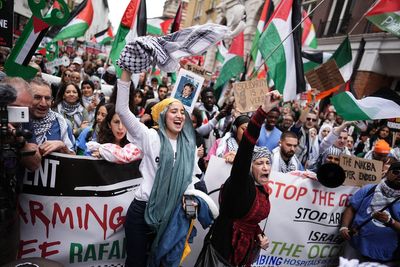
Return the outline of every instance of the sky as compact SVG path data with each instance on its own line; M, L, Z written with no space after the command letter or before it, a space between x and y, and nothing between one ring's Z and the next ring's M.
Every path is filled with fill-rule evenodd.
M130 0L111 0L113 1L109 1L109 18L113 26L113 31L115 35L117 31L123 14ZM165 0L147 0L146 3L147 13L147 17L150 18L162 16L163 8Z

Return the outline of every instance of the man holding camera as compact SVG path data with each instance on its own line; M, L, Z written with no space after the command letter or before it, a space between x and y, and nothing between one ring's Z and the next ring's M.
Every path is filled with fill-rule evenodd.
M386 175L378 185L367 185L363 187L352 196L350 200L350 204L345 210L342 216L342 226L340 229L340 233L343 238L350 241L351 246L356 249L359 254L357 258L362 262L364 261L379 262L389 266L399 266L400 262L400 248L399 244L400 232L400 198L400 162L393 162L390 166Z

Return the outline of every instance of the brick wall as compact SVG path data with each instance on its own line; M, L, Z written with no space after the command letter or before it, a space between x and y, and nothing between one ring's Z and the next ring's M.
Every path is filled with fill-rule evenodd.
M353 85L357 98L362 98L361 97L370 95L379 89L383 87L388 87L392 84L393 78L380 74L372 72L366 71L358 71L356 75L355 80Z

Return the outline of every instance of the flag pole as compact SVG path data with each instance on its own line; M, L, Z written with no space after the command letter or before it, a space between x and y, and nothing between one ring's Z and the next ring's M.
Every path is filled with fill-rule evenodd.
M368 12L369 11L374 7L379 0L375 0L375 1L371 6L361 17L353 27L348 33L349 36L358 26L361 22L362 20Z
M290 37L295 30L308 18L325 0L323 0L319 3L300 21L285 38L265 57L265 60L263 57L263 60L260 65L252 74L250 78L250 79L254 79L256 75L256 73L260 70L262 65L272 56L283 43L286 39Z

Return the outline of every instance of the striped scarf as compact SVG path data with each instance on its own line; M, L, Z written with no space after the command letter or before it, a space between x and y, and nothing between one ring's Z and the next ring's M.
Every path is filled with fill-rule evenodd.
M63 101L59 104L58 103L57 109L58 113L62 115L66 118L71 122L74 129L79 128L83 121L83 115L84 107L78 102L75 104L68 104L67 102Z

